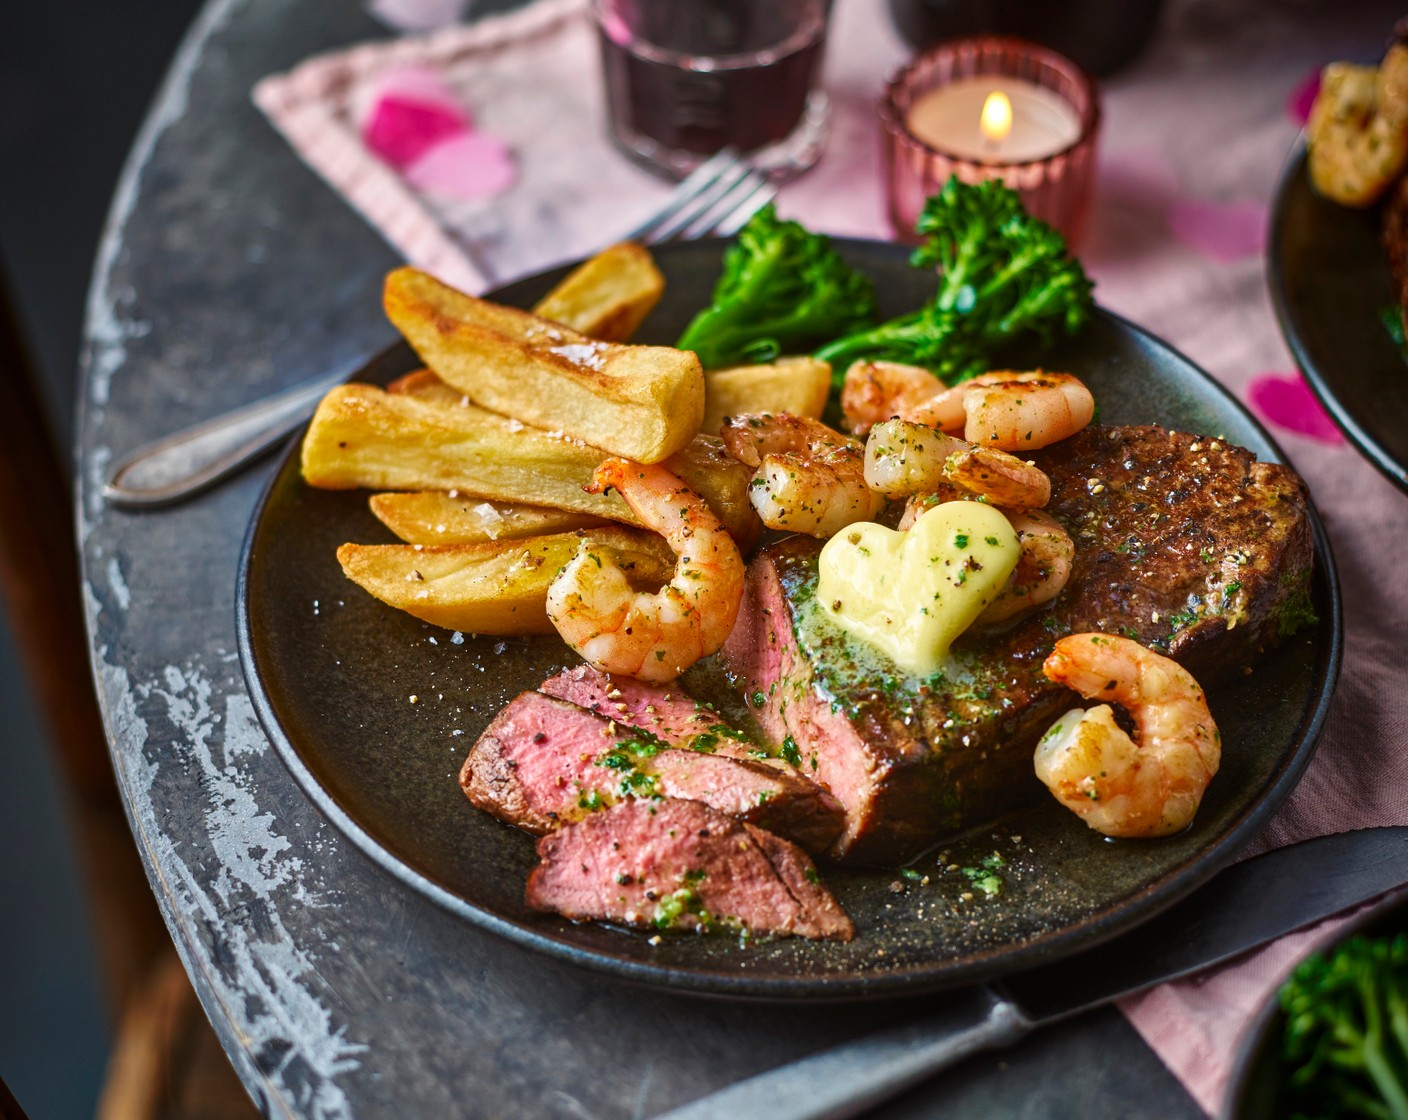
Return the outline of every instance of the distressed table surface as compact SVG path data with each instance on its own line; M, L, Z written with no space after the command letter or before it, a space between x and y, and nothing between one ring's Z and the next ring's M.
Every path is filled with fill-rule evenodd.
M761 1007L699 1001L633 988L531 954L439 911L373 865L329 826L287 775L258 725L236 657L234 595L241 539L273 464L267 462L201 499L163 513L131 514L104 508L98 490L109 463L135 446L381 347L391 335L375 309L382 276L397 258L295 158L248 102L252 83L321 49L385 34L353 5L325 0L213 0L199 17L137 142L101 246L91 297L81 424L80 526L93 654L116 769L142 855L170 928L206 1009L246 1087L271 1117L433 1116L647 1117L741 1078L914 1013L913 1006ZM885 1117L1053 1116L1198 1117L1199 1110L1116 1012L1104 1012L968 1065L880 1110Z

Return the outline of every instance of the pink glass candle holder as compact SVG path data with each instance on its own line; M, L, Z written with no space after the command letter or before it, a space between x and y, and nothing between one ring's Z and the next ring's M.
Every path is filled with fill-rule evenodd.
M987 36L945 41L927 52L892 77L881 105L889 218L898 237L914 241L914 225L926 199L954 174L968 184L997 178L1019 191L1028 212L1054 226L1075 246L1083 235L1091 207L1100 112L1098 90L1092 79L1069 59L1037 44L1011 37ZM1007 98L1007 115L1004 119L1001 104L989 106L991 92Z

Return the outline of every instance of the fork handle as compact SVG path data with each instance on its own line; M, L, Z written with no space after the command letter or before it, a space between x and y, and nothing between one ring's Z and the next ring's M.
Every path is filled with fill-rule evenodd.
M325 394L348 378L345 370L298 386L284 393L224 415L138 448L112 471L102 490L103 496L110 504L126 508L150 508L174 503L210 487L267 450L302 423Z
M943 1010L912 1023L862 1037L738 1083L660 1116L656 1120L845 1120L858 1115L979 1051L1006 1047L1030 1031L1033 1025L1014 1005L987 986L947 996Z

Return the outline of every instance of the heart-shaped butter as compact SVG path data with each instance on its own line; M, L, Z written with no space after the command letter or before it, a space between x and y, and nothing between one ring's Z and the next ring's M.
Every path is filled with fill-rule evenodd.
M855 523L828 540L819 557L818 601L830 619L856 637L880 649L903 668L924 677L938 670L948 655L950 645L998 595L1019 559L1021 544L1004 514L984 503L960 501L936 505L921 515L907 531L895 531L875 523Z

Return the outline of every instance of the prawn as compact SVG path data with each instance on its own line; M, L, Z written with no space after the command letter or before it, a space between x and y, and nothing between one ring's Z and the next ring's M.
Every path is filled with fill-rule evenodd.
M897 416L944 391L945 384L927 369L893 362L860 360L853 363L846 371L840 397L840 404L848 429L858 435L865 435L874 425L891 417Z
M660 532L678 558L672 579L656 593L634 590L610 551L583 544L550 585L547 594L547 615L565 642L597 669L652 682L670 681L700 659L720 649L733 627L742 598L745 570L737 545L704 501L666 468L610 457L599 465L585 490L596 494L614 488L645 525Z
M1059 523L1050 515L1038 510L1005 513L1021 545L1021 554L1016 566L998 595L975 620L976 625L990 625L1003 622L1052 600L1060 593L1069 579L1075 554L1074 542Z
M1400 44L1391 48L1378 68L1339 62L1327 65L1306 127L1309 172L1317 192L1345 206L1366 207L1375 202L1408 162L1408 47Z
M1140 838L1170 835L1191 823L1206 787L1220 765L1220 736L1199 684L1182 666L1128 639L1097 633L1081 633L1060 639L1042 668L1048 678L1089 698L1103 697L1121 704L1135 723L1137 744L1119 727L1108 704L1064 714L1043 736L1035 751L1035 773L1062 804L1083 818L1089 827L1111 837Z
M988 447L978 447L925 425L896 419L884 421L872 427L865 449L864 478L869 487L888 497L902 497L914 494L942 492L948 487L956 487L971 496L1010 509L1040 508L1050 500L1050 478L1038 468L1006 452Z
M925 399L909 402L897 412L903 419L936 427L951 433L961 433L967 441L1007 451L1034 450L1074 435L1093 419L1094 397L1079 379L1070 374L1040 371L990 371Z
M935 490L928 493L912 495L907 499L900 518L896 525L896 531L904 531L912 527L916 520L934 506L954 501L977 500L975 495L947 485L941 485Z
M816 420L787 413L763 413L726 418L719 433L730 455L746 465L758 468L749 488L749 500L766 527L828 538L852 523L872 520L884 506L884 499L865 484L863 445Z

